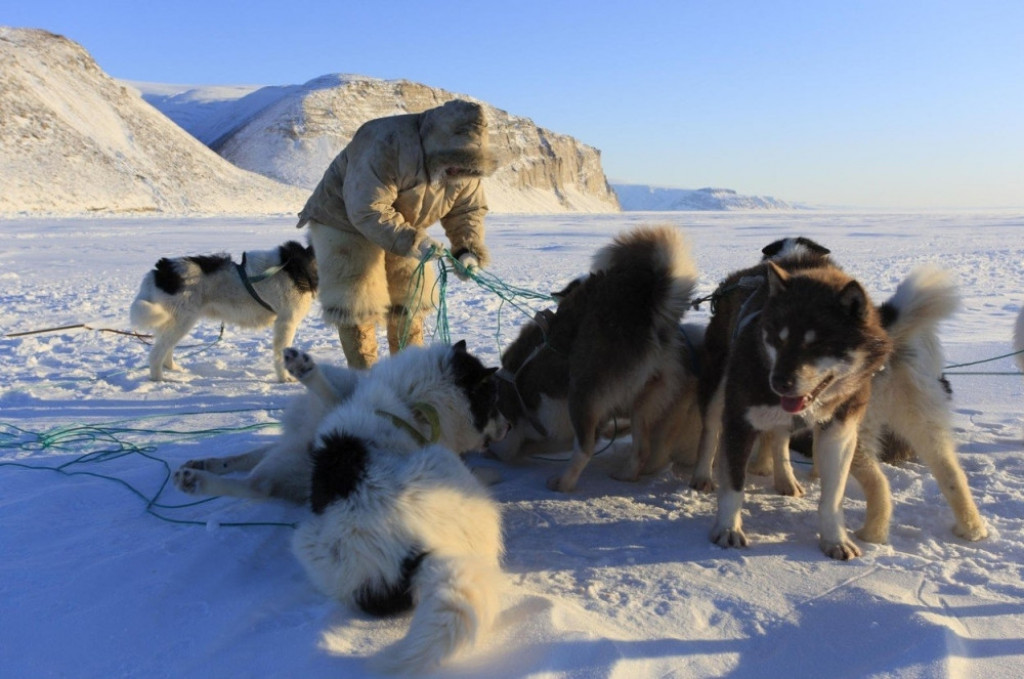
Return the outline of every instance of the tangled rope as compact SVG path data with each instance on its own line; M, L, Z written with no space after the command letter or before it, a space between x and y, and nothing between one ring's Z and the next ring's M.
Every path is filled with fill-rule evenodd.
M175 524L209 526L211 521L176 518L165 513L205 504L218 499L213 497L182 504L167 504L160 501L170 481L172 470L167 461L153 454L160 444L152 439L155 434L172 437L162 443L277 427L277 423L261 423L237 427L221 427L184 431L172 429L152 429L122 426L128 420L100 425L80 424L61 426L45 431L33 431L8 423L0 423L0 451L20 451L26 454L18 459L0 461L0 467L55 472L68 477L87 476L116 483L129 491L145 503L144 512L164 521ZM91 470L134 455L162 469L155 492L147 493L119 476ZM294 527L292 523L272 522L216 522L221 526L243 527L257 526ZM73 459L57 464L47 464L34 461L42 453L57 455L74 455ZM141 435L150 439L148 443L141 445L127 440L132 435ZM182 413L186 415L211 414L207 413ZM215 411L226 413L243 411Z
M550 295L511 285L492 274L481 269L467 269L457 260L449 249L434 249L421 259L413 273L407 298L416 300L416 304L407 316L400 343L403 349L408 339L412 320L423 307L425 276L425 266L436 261L437 273L429 298L433 299L435 295L438 301L434 337L447 344L451 343L447 301L448 279L450 270L490 292L502 300L498 313L496 336L500 355L501 314L504 304L508 304L530 319L536 312L527 305L528 301L554 302Z

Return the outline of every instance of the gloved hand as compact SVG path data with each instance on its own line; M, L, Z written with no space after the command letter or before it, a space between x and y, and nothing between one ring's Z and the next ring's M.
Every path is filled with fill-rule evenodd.
M437 259L441 257L444 251L444 247L442 243L426 235L417 248L417 257L421 262L427 258Z
M479 261L476 255L468 251L460 255L454 268L456 274L459 279L463 281L468 280L473 275L477 274L480 268Z

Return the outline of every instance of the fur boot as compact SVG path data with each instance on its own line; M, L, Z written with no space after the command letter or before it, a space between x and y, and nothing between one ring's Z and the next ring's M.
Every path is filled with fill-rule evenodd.
M388 313L387 334L390 354L394 355L407 346L423 346L423 315L409 315L405 313Z
M356 369L366 369L377 363L378 353L378 346L376 332L376 323L367 323L360 325L339 325L338 330L340 342L349 368Z

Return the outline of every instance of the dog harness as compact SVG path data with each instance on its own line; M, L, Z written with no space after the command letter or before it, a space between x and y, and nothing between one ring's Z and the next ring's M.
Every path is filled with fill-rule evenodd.
M395 414L382 410L375 410L376 415L388 418L393 424L407 432L416 440L419 445L424 446L430 443L436 443L440 438L440 417L435 407L425 402L415 402L411 407L416 419L422 421L430 426L430 438L426 437L412 424Z
M276 311L264 300L259 295L253 286L253 282L260 282L269 278L281 271L284 267L284 264L269 268L260 274L254 277L250 277L246 271L246 253L243 251L241 263L235 265L237 271L244 286L247 291L255 301L272 313L276 314Z
M739 319L733 333L733 339L735 340L747 325L755 319L761 314L761 308L753 311L748 311L748 308L756 293L767 279L761 276L748 276L743 278L737 283L737 287L752 290L742 304L738 314Z
M495 373L495 377L511 385L513 391L518 399L520 408L527 420L542 437L547 438L548 434L547 430L535 415L526 405L516 381L520 372L545 348L551 348L547 343L546 339L550 326L550 319L556 315L550 310L542 310L535 315L533 320L541 329L545 337L545 341L533 349L533 350L514 373L503 367Z

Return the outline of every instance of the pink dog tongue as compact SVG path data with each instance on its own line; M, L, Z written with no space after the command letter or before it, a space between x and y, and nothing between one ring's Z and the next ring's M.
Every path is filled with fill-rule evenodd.
M802 397L780 397L780 405L786 412L793 413L798 413L806 407L806 398L801 396Z

